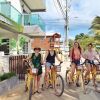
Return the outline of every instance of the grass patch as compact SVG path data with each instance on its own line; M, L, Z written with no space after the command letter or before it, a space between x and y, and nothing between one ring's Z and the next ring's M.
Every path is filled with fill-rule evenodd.
M11 78L11 77L16 76L16 74L12 72L8 72L10 73L4 73L4 74L0 76L0 81L1 81Z

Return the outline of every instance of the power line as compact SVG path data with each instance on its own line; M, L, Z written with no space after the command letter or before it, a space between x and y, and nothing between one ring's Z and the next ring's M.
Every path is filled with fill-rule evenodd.
M66 17L64 16L66 16L64 12L61 4L59 0L57 0L57 2L59 6L61 12L64 18Z
M62 13L60 13L55 2L55 0L53 0L54 7L56 8L57 13L62 15L62 17L63 17Z

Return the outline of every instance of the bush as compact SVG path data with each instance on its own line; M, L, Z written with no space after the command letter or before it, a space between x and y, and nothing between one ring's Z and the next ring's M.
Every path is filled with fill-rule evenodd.
M6 73L1 76L0 77L0 81L2 81L10 78L14 76L16 76L16 74L12 72L8 72L10 73Z

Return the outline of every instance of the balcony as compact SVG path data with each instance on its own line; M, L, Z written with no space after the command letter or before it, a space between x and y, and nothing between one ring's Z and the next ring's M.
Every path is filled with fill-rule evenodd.
M11 28L15 29L13 30L19 29L17 30L22 30L20 31L15 31L17 32L21 32L29 34L29 33L31 34L36 33L37 35L39 34L41 35L45 30L45 24L42 19L38 14L21 14L17 9L12 6L10 2L0 2L0 21L2 21L6 24ZM23 27L24 25L24 31L23 29L22 25ZM1 25L0 25L1 28L3 26ZM8 30L10 29L8 28L7 28ZM5 28L6 30L6 25ZM13 32L15 32L14 30Z
M4 15L10 19L14 21L19 24L22 24L22 15L17 9L12 6L10 2L0 2L0 13Z
M38 14L27 14L23 15L24 17L24 26L31 26L36 25L40 26L40 27L44 32L45 30L45 24L42 19Z

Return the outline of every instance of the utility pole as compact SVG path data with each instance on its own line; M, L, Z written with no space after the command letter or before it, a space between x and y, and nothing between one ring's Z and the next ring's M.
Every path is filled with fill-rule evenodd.
M66 15L65 22L66 20L65 31L66 29L65 38L65 48L68 49L68 22L69 24L68 19L68 1L66 0Z

